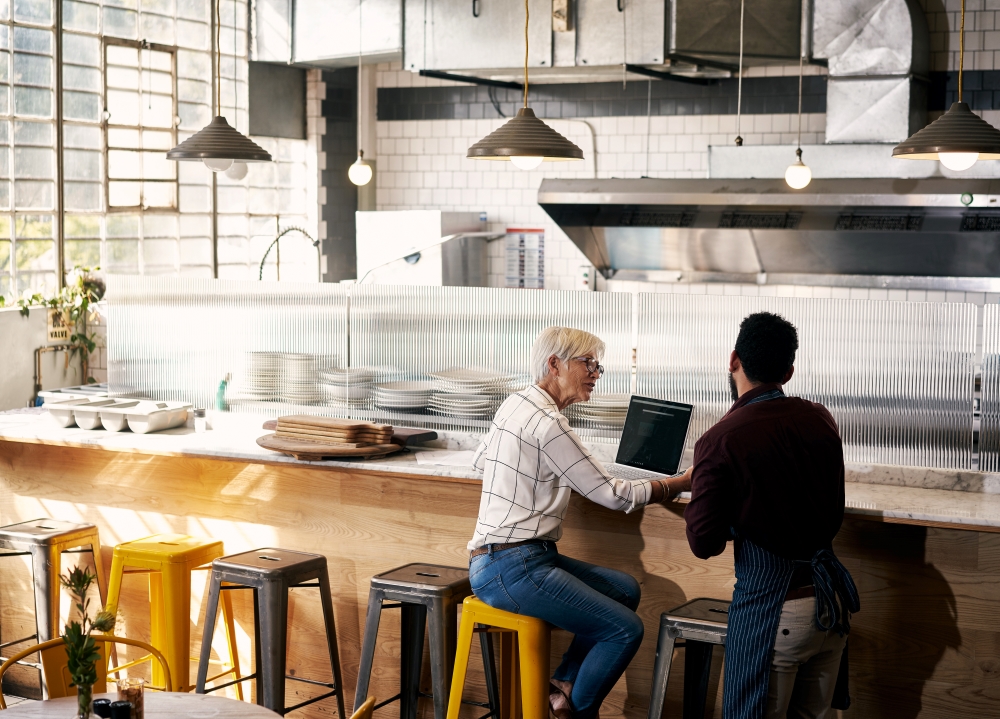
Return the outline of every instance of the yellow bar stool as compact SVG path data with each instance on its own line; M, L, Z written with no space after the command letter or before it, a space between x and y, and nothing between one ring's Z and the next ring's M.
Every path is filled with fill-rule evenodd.
M550 627L545 621L490 607L474 596L469 596L463 601L453 678L448 706L447 719L458 719L460 710L473 637L478 625L501 633L501 716L515 716L515 708L510 706L510 700L519 684L521 697L521 716L525 719L549 719L549 677ZM514 632L516 642L508 643L502 640ZM509 643L511 651L504 651Z
M211 570L211 561L224 555L223 542L177 534L159 534L119 544L114 548L110 576L107 605L110 611L117 612L123 576L129 574L148 574L149 580L151 642L166 658L175 691L187 692L195 688L190 682L190 662L195 660L190 655L191 573L196 570ZM231 599L227 593L223 593L223 608L230 667L211 679L231 675L238 678L240 672ZM165 677L158 663L153 663L153 685L163 686ZM110 670L113 674L149 658L145 657ZM238 697L242 700L242 688L237 684Z

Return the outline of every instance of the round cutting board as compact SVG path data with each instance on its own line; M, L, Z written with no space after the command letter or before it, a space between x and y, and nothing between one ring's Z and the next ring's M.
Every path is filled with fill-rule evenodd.
M347 447L319 442L307 441L281 437L276 437L273 433L259 437L256 441L259 446L274 451L290 455L299 460L316 461L326 458L354 457L367 458L387 455L403 450L402 446L395 444L383 444L357 448Z

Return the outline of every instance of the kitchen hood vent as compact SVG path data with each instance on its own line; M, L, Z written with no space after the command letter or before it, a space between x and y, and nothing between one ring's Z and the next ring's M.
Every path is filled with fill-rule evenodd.
M539 190L539 203L605 278L670 282L711 282L821 285L855 287L913 288L1000 292L1000 180L920 179L815 179L806 190L793 190L778 179L743 180L737 179L665 180L647 179L544 180Z

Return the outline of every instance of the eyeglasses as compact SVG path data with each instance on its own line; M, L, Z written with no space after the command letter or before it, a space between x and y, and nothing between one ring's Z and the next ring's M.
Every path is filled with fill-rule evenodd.
M589 357L574 357L572 359L585 363L588 373L593 374L597 374L600 378L604 373L604 367L599 363L597 359Z

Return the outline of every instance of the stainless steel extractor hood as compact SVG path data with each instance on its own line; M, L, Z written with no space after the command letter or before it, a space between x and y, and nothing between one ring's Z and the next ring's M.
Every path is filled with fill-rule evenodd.
M1000 180L933 179L814 180L805 190L792 190L781 180L660 180L656 179L544 180L538 192L539 203L606 278L676 282L732 282L1000 291Z

